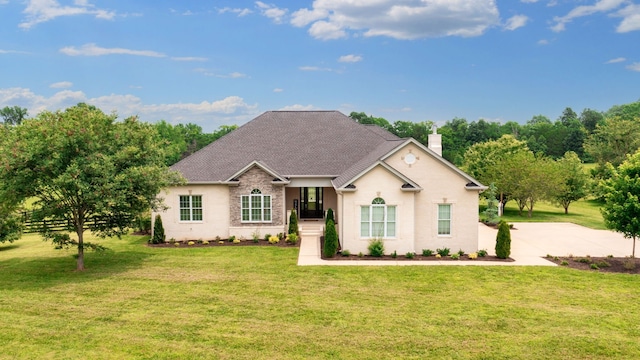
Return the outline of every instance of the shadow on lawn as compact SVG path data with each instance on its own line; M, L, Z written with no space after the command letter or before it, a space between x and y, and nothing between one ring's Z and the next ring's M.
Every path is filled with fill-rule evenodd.
M0 252L7 251L8 251L19 248L21 246L18 244L9 244L11 245L0 246Z
M76 259L72 256L57 257L15 258L0 261L0 269L5 275L0 280L0 289L14 288L18 287L24 290L38 290L63 284L89 282L108 277L140 267L152 254L134 251L107 251L103 253L90 252L85 254L85 263L86 271L76 272Z

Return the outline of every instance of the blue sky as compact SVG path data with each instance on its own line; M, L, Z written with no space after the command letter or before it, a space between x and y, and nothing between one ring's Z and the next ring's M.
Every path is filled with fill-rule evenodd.
M555 120L567 106L579 113L585 108L601 110L640 99L640 0L381 0L251 1L135 0L0 0L0 107L17 105L28 108L31 116L43 110L62 109L84 101L124 117L138 114L143 121L195 122L209 132L224 124L241 124L268 110L339 110L345 113L361 111L393 121L399 120L444 122L455 117L477 120L525 122L538 113Z

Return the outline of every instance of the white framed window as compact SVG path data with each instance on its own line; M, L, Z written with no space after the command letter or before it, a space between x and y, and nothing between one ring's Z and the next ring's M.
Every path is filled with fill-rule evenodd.
M378 197L372 201L371 205L361 206L361 237L370 238L392 238L396 236L396 206L386 205L384 199Z
M438 229L438 235L451 235L452 210L451 204L438 204L438 219L437 223Z
M180 215L180 221L187 222L203 221L202 195L179 195Z
M263 195L259 189L253 189L250 195L241 195L241 222L272 222L271 195Z

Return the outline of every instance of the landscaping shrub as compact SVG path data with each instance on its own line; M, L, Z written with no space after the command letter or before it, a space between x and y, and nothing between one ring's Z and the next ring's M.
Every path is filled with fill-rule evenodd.
M460 256L463 256L465 253L461 248L458 252L459 257Z
M271 236L268 238L268 242L271 244L275 244L279 243L280 240L279 237L275 236Z
M344 257L346 257L350 256L350 251L346 249L341 251L341 255Z
M448 248L441 248L443 249L438 248L436 251L441 257L445 257L449 255L450 253L450 249Z
M479 257L486 257L488 253L487 250L483 249L481 251L480 249L477 253Z
M299 236L294 233L290 234L288 234L286 238L286 242L294 245L298 242L299 238L297 237Z
M477 259L478 255L477 253L470 253L468 256L469 259L473 260Z
M230 242L234 242L236 239L236 237L237 236L233 235L229 237L228 241Z
M407 252L405 256L408 259L413 259L415 255L415 253L411 252Z
M165 235L161 217L158 213L158 215L156 215L155 220L153 232L153 237L152 235L151 242L154 244L160 244L165 242Z
M460 257L459 253L453 253L452 255L451 253L451 258L454 260L459 260L460 258Z
M391 257L395 259L396 257L397 259L397 253L394 249L394 251L391 255Z
M368 247L369 255L375 257L382 257L384 254L384 243L382 239L370 239Z
M433 250L427 249L423 249L422 252L422 256L429 257L427 256L432 256L434 254Z
M272 236L271 234L267 233L264 238L265 241L269 241L269 240Z
M328 224L329 220L330 220L334 221L334 225L335 224L334 213L332 209L330 208L329 207L326 214L325 225Z
M497 257L501 259L505 259L509 257L510 253L510 246L511 242L510 229L509 225L505 222L501 220L498 230L496 241L496 245L495 249Z
M254 243L258 243L260 239L261 236L259 230L254 230L256 231L252 232L252 239ZM264 239L267 240L268 240L268 237Z
M288 233L290 234L294 234L299 235L298 230L298 222L297 215L295 210L292 210L291 213L289 220L289 224Z
M323 251L323 256L328 258L333 257L337 253L338 245L338 238L336 230L334 220L329 220L326 227L325 232Z

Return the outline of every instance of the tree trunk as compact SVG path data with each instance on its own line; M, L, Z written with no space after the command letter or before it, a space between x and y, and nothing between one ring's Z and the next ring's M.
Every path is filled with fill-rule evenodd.
M84 263L84 257L83 236L83 232L84 231L81 230L77 231L78 239L78 248L77 267L77 271L83 271L85 270Z
M83 242L84 224L82 214L79 214L76 219L76 231L78 238L78 250L77 267L77 271L85 271L84 260L84 246Z
M565 212L563 213L568 214L568 206L565 206L564 208Z

